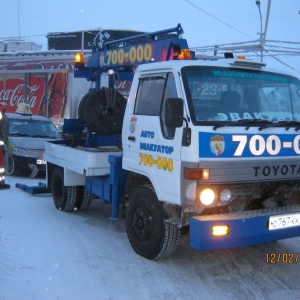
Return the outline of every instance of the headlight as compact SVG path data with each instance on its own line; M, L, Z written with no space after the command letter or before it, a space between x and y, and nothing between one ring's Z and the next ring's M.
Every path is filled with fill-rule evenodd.
M211 189L207 188L207 189L200 190L200 194L199 196L200 202L204 205L208 206L212 204L214 202L215 198L215 192Z
M224 203L229 203L232 199L232 193L230 189L228 188L226 188L222 190L220 194L220 200Z
M30 156L26 150L22 148L16 148L16 147L12 149L12 154L25 157L30 157Z
M0 168L0 173L4 173L5 169L4 168Z

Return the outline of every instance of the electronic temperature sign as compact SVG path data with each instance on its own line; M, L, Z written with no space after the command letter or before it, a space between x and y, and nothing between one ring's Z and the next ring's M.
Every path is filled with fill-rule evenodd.
M178 45L182 49L188 49L187 41L183 39L173 38L166 39L153 41L146 43L103 50L97 53L99 56L99 68L108 67L132 66L141 64L146 63L164 61L169 60L173 60L177 53L174 52L173 47L174 45Z

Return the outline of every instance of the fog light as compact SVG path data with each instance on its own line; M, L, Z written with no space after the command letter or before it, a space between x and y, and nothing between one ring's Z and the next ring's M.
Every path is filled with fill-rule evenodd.
M207 205L207 206L212 204L214 202L215 198L215 194L213 190L209 189L205 189L201 191L200 192L200 200L202 204Z
M217 226L213 226L212 229L212 235L215 236L224 236L229 234L229 228L228 226L218 225Z
M226 188L227 189L223 189L220 194L220 200L225 203L229 203L232 199L232 193L230 189Z

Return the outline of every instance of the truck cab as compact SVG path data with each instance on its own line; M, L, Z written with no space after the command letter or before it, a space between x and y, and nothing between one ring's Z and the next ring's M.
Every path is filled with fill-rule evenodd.
M237 215L243 213L240 222L244 222L246 214L271 214L270 219L266 218L263 225L269 231L273 231L271 235L258 233L247 239L247 244L255 243L259 238L266 241L275 237L274 233L283 227L281 217L272 218L272 214L292 211L297 207L297 213L286 217L292 224L288 231L299 225L299 193L300 189L299 174L300 134L300 82L296 77L266 69L263 63L234 58L219 60L177 61L156 63L139 66L134 79L124 118L122 137L123 153L123 168L144 178L154 189L159 201L166 203L168 219L180 229L190 225L190 217L202 216L206 218L205 226L211 222L208 237L198 235L202 228L192 231L192 246L198 249L212 249L237 245L241 246L246 243L245 232L239 232L232 238L228 238L228 231L237 231L238 223L228 225L233 219L237 220ZM213 239L210 233L214 224L220 224L217 214L223 220L225 214L231 214L229 219L221 222L225 225L222 239ZM237 243L237 235L241 237ZM285 232L286 238L290 232Z

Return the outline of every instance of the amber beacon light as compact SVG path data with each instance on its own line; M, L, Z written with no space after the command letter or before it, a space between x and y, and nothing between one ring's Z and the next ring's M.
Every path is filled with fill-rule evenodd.
M178 55L179 60L191 60L192 58L191 51L188 49L182 49L180 52L179 57Z
M79 67L80 66L84 66L84 57L82 53L76 53L75 56L75 66Z

